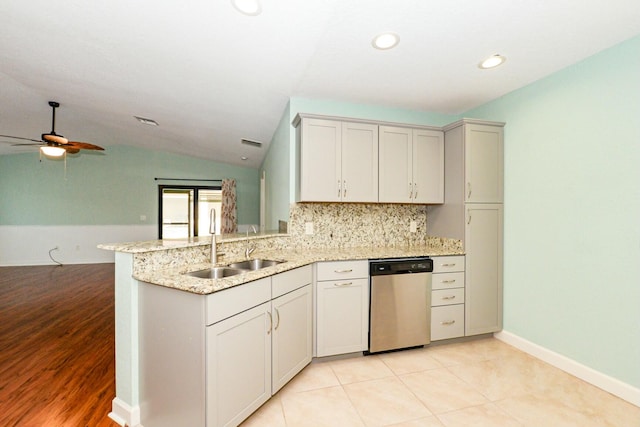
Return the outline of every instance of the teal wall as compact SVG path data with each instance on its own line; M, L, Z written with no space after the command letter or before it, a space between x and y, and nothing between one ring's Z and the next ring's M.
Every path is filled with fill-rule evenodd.
M601 53L465 114L466 116L507 122L505 135L504 329L636 387L640 387L640 220L640 36Z
M265 225L268 230L278 230L278 220L288 221L289 215L290 157L290 144L292 128L289 116L289 103L282 116L279 124L270 143L269 150L262 164L261 170L265 171L266 175L266 214Z
M77 156L68 156L66 169L63 161L44 159L40 163L38 152L0 156L0 225L104 225L158 224L158 182L153 178L189 178L210 179L233 178L237 179L238 223L259 223L259 170L234 166L216 162L127 146L118 145L107 147L104 153L83 152ZM140 215L146 215L146 221L140 221Z

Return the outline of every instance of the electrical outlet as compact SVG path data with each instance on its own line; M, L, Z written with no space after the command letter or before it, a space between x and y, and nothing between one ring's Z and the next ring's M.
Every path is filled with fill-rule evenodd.
M417 232L417 225L416 221L410 221L410 232L413 233Z
M305 225L305 234L308 235L313 235L314 233L314 223L312 222L306 222Z
M147 217L145 216L147 215L141 214L139 218L140 218L140 221L146 221Z

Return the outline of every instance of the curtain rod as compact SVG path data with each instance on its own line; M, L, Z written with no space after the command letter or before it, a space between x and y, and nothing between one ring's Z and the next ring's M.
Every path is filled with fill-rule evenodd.
M159 180L178 181L222 181L222 179L190 179L170 178L159 178L157 177L153 179L157 181Z

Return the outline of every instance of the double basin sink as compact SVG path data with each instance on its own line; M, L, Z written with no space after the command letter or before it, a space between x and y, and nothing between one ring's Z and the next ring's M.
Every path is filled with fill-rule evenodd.
M227 266L214 267L202 270L186 273L186 275L199 278L209 279L213 279L229 277L249 271L253 271L273 266L282 263L283 261L260 259L253 259L239 262L232 263Z

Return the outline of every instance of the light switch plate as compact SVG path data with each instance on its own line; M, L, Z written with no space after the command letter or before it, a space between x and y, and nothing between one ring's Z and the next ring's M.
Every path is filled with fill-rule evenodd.
M308 235L313 235L314 233L314 223L312 222L306 222L305 225L305 234Z

